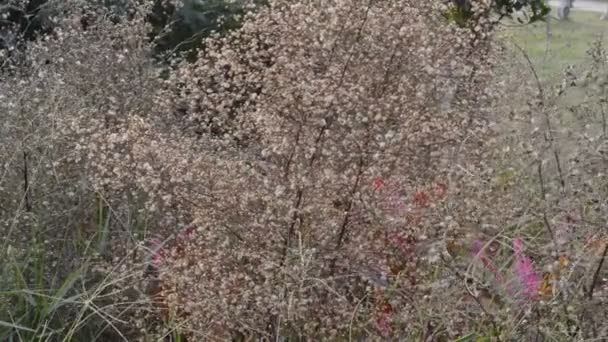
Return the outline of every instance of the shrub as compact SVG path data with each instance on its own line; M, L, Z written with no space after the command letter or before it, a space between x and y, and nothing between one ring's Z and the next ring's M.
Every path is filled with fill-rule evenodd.
M488 132L481 104L491 99L486 90L491 63L486 56L491 47L485 35L454 27L443 19L439 2L303 2L278 1L246 18L242 28L227 36L214 36L204 42L206 48L194 64L182 63L171 73L157 103L166 115L181 109L176 133L163 132L145 122L138 126L147 133L132 133L139 137L154 137L154 144L143 138L135 153L140 165L148 165L141 181L162 204L188 213L198 227L197 234L175 253L170 253L159 273L172 315L184 321L184 329L195 336L233 337L237 334L328 338L342 336L420 336L427 327L411 325L428 291L423 285L432 277L430 261L438 257L413 252L442 241L447 223L439 202L423 217L389 217L371 183L377 176L398 185L409 194L402 199L415 212L428 203L423 188L449 178L449 193L464 185L452 163L465 160L472 166L478 161L481 141ZM441 245L429 250L439 255ZM391 313L390 323L380 316ZM453 98L445 100L448 91L453 91Z

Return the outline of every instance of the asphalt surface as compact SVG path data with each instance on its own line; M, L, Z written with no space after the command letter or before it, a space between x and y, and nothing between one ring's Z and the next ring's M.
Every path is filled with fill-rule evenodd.
M608 7L608 2L595 1L591 0L574 0L572 10L580 10L596 12L600 12L602 13L606 11ZM560 1L551 0L549 2L550 6L555 8L559 6Z

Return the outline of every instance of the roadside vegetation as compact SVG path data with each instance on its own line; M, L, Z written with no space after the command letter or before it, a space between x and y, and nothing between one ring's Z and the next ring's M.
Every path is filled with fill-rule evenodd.
M471 6L437 0L303 2L294 0L207 2L202 15L183 11L178 2L57 0L42 2L51 20L34 33L19 23L17 12L41 14L17 0L9 2L3 23L15 20L19 25L3 26L0 60L0 304L0 341L354 341L599 341L608 338L608 179L607 54L602 37L606 24L591 14L572 12L570 22L552 22L548 41L542 18L547 10L536 1L473 1ZM175 25L207 18L218 28L195 31ZM496 16L527 9L529 24L524 26ZM186 2L191 10L201 3Z

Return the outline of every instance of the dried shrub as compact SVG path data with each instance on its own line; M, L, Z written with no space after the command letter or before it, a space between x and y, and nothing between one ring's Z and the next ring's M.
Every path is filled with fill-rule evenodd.
M0 88L6 120L1 128L3 172L0 182L2 228L10 238L20 228L47 227L35 237L47 241L49 251L62 238L61 217L73 217L66 227L81 227L88 221L91 236L103 236L98 272L111 278L107 293L121 293L113 301L103 296L105 313L121 322L114 329L132 336L167 335L172 327L194 340L251 338L448 340L466 335L501 339L562 338L599 338L603 333L605 234L605 179L604 52L600 45L591 51L595 61L584 81L573 77L554 95L536 84L527 68L510 69L505 83L517 89L500 89L494 80L498 60L514 60L494 49L491 1L473 1L464 28L445 18L450 7L442 1L303 1L277 0L246 15L239 30L205 38L195 61L172 60L168 67L155 64L147 19L151 3L138 4L126 17L109 16L103 8L74 0L68 3L51 36L28 44L27 59L12 66ZM571 106L566 116L559 101L574 89L572 83L581 84L590 101ZM508 117L505 104L512 105L518 95L522 100ZM139 331L128 330L131 321Z
M465 186L461 171L453 163L478 164L488 130L483 104L492 99L487 86L491 65L489 35L455 27L441 17L441 3L340 1L331 3L278 1L246 18L242 28L227 36L210 37L196 62L180 64L170 75L156 103L170 123L177 107L182 112L177 123L159 127L148 121L132 125L135 160L146 168L133 171L151 195L161 201L154 206L171 207L197 224L197 234L175 253L170 253L159 275L166 293L166 302L173 316L184 321L184 329L194 336L224 338L238 335L271 336L285 335L333 338L340 336L420 336L428 329L423 322L411 324L430 290L424 284L432 279L431 266L441 252L447 225L459 226L445 214L449 210L442 202L431 204L428 187L441 182L446 197ZM408 193L402 200L415 214L399 213L395 219L384 209L387 200L378 195L372 183L381 176ZM391 320L381 318L390 310Z

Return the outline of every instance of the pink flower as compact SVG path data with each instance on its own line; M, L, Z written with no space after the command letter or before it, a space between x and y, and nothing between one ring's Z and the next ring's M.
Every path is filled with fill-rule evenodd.
M381 309L374 323L376 328L380 333L384 337L389 337L393 330L392 325L392 320L393 310L391 304L386 303L381 306Z
M415 238L410 235L405 234L401 233L398 233L393 235L390 239L393 243L403 255L407 256L411 256L415 251Z
M189 240L195 235L196 229L194 226L188 226L180 231L175 238L175 241L170 245L172 246L167 246L167 241L159 237L155 237L150 240L150 246L151 254L150 259L151 265L157 269L161 267L165 261L168 249L175 247L179 248L182 244Z
M372 184L373 182L374 189L376 190L384 186L385 184L384 180L382 178L378 177L378 178L373 179Z
M150 246L151 252L151 263L155 268L159 268L162 265L165 258L165 250L163 246L163 241L159 238L154 238L150 240L151 248Z
M420 206L425 207L429 205L429 198L428 194L424 191L421 190L421 191L416 192L414 195L414 200L413 198L414 203Z
M191 239L194 235L196 231L196 228L193 226L189 226L184 229L180 231L177 237L177 240L181 242L187 240Z
M518 288L521 292L521 296L529 300L537 298L538 294L538 290L542 281L541 277L534 269L533 261L523 253L524 249L524 243L522 238L516 238L512 242L515 260L514 267L515 280L506 282L505 279L499 269L485 252L483 248L483 242L479 240L475 241L472 249L475 259L479 260L489 272L493 275L496 286L504 288L509 296L514 296L517 292Z
M515 238L512 243L515 256L515 272L522 289L522 295L528 299L535 299L538 295L538 290L542 280L541 277L534 269L533 263L531 259L523 254L523 240L520 238Z

